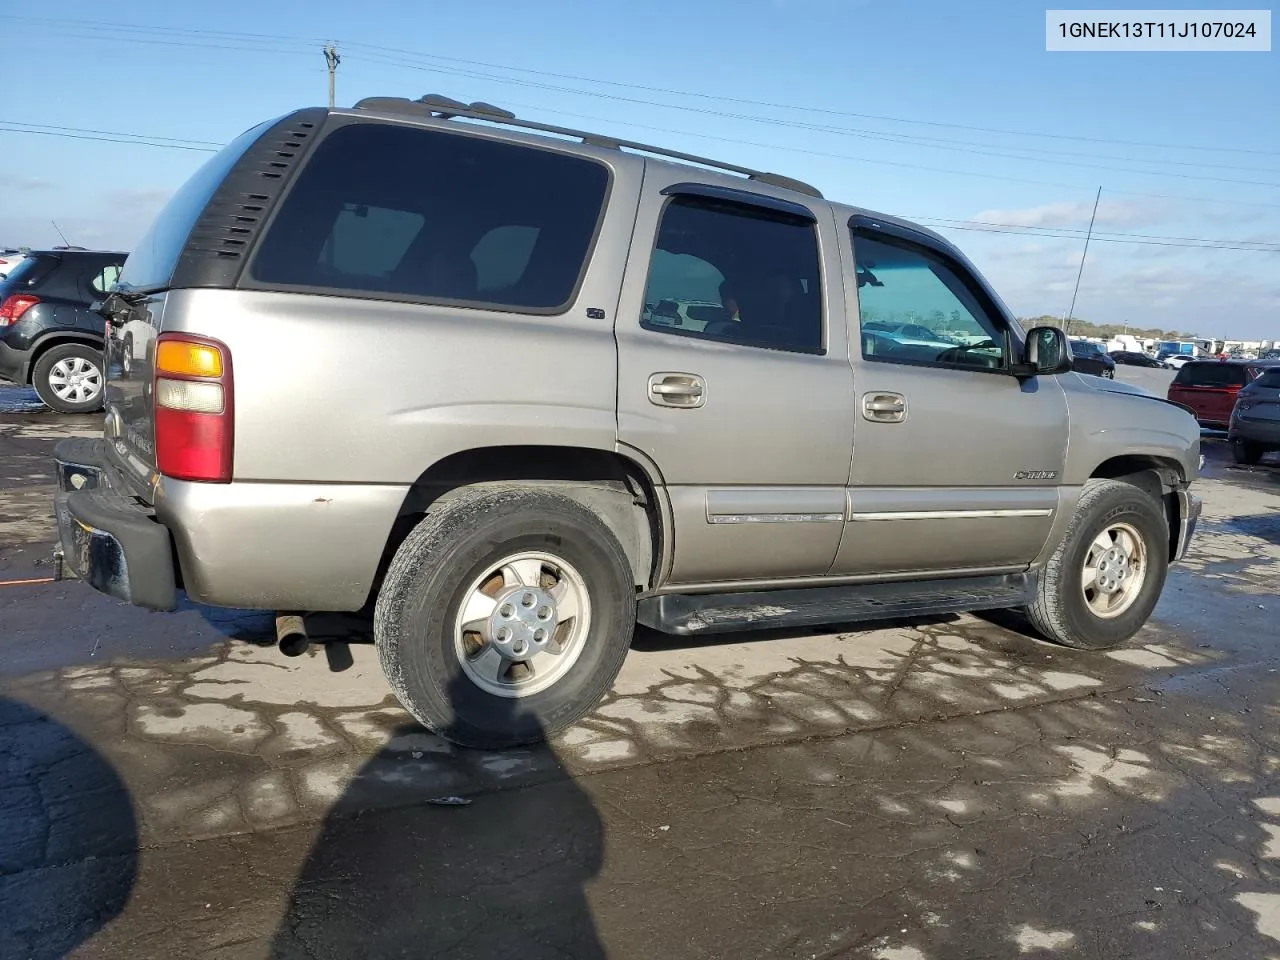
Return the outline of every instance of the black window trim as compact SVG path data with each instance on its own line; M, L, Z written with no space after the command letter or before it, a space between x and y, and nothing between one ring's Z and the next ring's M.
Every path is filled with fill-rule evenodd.
M816 224L819 218L808 206L792 201L785 200L759 193L723 186L690 181L686 181L665 186L659 193L664 196L682 195L703 197L742 205L757 206L793 216Z
M294 173L287 188L274 204L267 221L256 237L236 286L237 290L288 293L461 309L529 316L555 317L567 314L578 302L596 251L610 207L616 178L614 169L599 158L553 145L533 144L496 135L487 135L485 130L460 127L442 127L436 123L413 123L369 117L332 115L311 147L306 160ZM553 307L526 307L489 301L463 300L305 284L290 284L260 281L254 277L253 272L261 245L272 230L291 193L322 144L337 131L353 125L378 125L414 129L511 145L591 162L606 170L606 178L598 215L574 284L566 301Z
M642 311L638 321L640 328L650 332L696 340L709 343L748 347L753 349L808 356L826 356L828 352L828 312L825 297L827 279L823 253L823 246L817 218L806 206L801 208L806 212L802 218L811 224L816 249L819 274L820 334L820 345L813 349L787 347L774 344L765 344L745 338L707 336L702 332L645 323ZM648 291L663 222L670 205L682 197L695 197L749 207L755 207L777 213L791 214L791 210L766 203L757 203L760 195L749 192L709 187L715 193L706 193L699 190L673 190L669 187L660 191L666 198L659 213L648 257L644 290ZM703 185L690 183L672 185L676 187Z
M862 347L861 299L855 283L858 324L856 351L852 342L850 353L864 362L956 371L988 375L1013 376L1011 352L1020 348L1023 334L998 306L994 297L974 268L967 264L959 254L922 232L864 214L855 214L849 218L848 225L856 270L858 236L863 235L870 239L907 249L916 248L921 252L941 260L1000 329L1004 337L1004 368L990 368L963 364L865 355Z

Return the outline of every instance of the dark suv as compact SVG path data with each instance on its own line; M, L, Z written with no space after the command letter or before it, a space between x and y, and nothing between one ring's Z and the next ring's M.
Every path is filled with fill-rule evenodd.
M0 379L33 386L45 404L62 413L93 412L102 408L104 319L90 307L112 287L128 254L120 252L53 250L31 252L8 276L0 280Z
M1071 340L1072 360L1072 369L1080 373L1094 375L1106 378L1114 379L1115 375L1116 362L1110 357L1101 345L1089 341Z

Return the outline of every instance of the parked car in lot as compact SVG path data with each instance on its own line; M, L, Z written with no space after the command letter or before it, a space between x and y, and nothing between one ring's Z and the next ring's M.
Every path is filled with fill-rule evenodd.
M824 199L814 187L780 176L646 146L520 120L491 106L433 98L367 98L349 110L306 109L252 128L214 157L175 194L131 257L102 311L111 318L104 438L61 441L55 506L65 564L97 589L138 606L174 610L180 590L201 603L276 611L282 647L298 650L298 611L370 611L381 666L398 698L424 725L459 743L491 747L535 741L574 722L607 694L638 623L677 635L825 624L957 610L1021 608L1049 639L1093 650L1120 645L1143 626L1196 528L1200 430L1186 410L1132 386L1073 375L1067 337L1054 326L1025 331L968 259L944 237L908 221ZM693 276L701 289L732 290L735 308L697 330L645 316L645 306L683 297ZM875 319L942 314L960 343L918 343L860 329ZM126 370L123 331L148 339Z
M1108 355L1118 365L1136 366L1140 367L1168 369L1170 365L1165 362L1157 359L1147 354L1135 351L1113 351Z
M1178 370L1187 364L1194 361L1206 359L1184 354L1171 354L1161 358L1163 362L1173 369Z
M1239 390L1229 422L1228 435L1235 461L1244 464L1256 464L1266 452L1280 450L1280 363L1268 368L1259 376Z
M1198 360L1183 365L1171 383L1168 392L1168 399L1192 409L1201 427L1227 431L1238 393L1248 384L1254 381L1270 365L1260 361Z
M1072 368L1078 372L1098 376L1114 380L1116 363L1107 353L1101 345L1089 341L1077 340L1071 340Z
M84 413L102 409L104 372L103 369L104 319L89 308L113 285L126 258L126 253L60 249L31 252L11 274L0 282L0 378L34 387L44 404L62 413Z

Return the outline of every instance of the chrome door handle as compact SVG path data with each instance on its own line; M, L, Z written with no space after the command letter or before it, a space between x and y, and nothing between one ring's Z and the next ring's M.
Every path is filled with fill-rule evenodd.
M882 422L895 423L905 421L907 406L906 399L901 395L894 393L868 393L863 395L862 402L862 410L864 418L873 422Z
M685 373L655 373L648 378L648 389L650 402L659 405L687 408L700 407L705 402L706 388L704 379L697 375Z

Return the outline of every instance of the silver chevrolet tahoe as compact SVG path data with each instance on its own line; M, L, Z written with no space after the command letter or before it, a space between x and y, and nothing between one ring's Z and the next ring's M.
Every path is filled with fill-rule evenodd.
M58 445L60 550L70 571L113 598L172 611L181 592L203 604L274 611L296 642L302 613L365 611L391 688L417 720L458 743L488 748L530 742L568 726L608 693L638 623L673 634L822 625L960 611L1020 608L1049 640L1093 650L1124 643L1149 619L1171 563L1185 554L1198 517L1199 427L1187 410L1134 388L1073 373L1065 334L1049 326L1025 332L989 285L952 243L907 221L830 201L800 181L640 144L518 119L494 106L433 97L365 99L349 110L304 109L247 130L180 188L128 259L116 289L98 308L108 319L105 437Z

